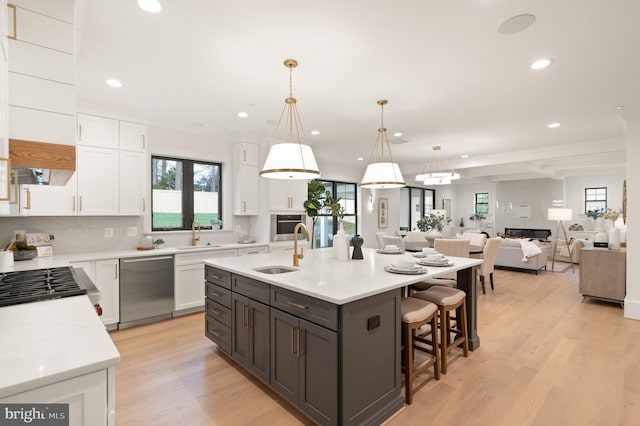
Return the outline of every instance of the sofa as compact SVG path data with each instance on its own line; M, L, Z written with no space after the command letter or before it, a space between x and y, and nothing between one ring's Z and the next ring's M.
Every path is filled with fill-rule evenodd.
M537 275L540 270L546 270L547 260L546 248L535 239L529 242L540 248L540 253L533 255L525 256L520 239L512 239L504 238L498 249L495 261L495 268L514 269L535 272ZM529 241L527 238L525 241Z

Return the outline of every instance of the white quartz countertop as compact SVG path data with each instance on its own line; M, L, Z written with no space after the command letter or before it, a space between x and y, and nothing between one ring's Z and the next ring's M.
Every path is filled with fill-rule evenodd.
M427 273L416 275L404 275L385 272L384 265L397 264L401 260L415 260L411 253L395 254L381 254L373 249L363 249L363 260L340 261L333 259L333 249L306 250L295 271L278 274L268 274L255 271L255 268L271 266L283 266L292 267L292 254L258 254L244 257L214 258L204 260L205 264L212 266L307 295L336 304L343 304L419 282L429 277L434 277L447 273L479 265L483 263L481 259L448 257L455 265L448 267L426 267Z
M168 255L173 255L212 251L221 251L233 249L260 247L269 247L268 243L261 244L259 243L246 244L234 243L227 244L205 245L154 249L150 250L122 250L114 251L92 252L55 255L48 257L37 257L31 260L23 261L15 261L13 266L0 270L0 272L20 271L64 266L68 266L74 262L93 261L111 259Z
M111 367L119 363L120 355L88 298L83 295L52 300L21 304L0 308L0 399L15 394L70 378Z

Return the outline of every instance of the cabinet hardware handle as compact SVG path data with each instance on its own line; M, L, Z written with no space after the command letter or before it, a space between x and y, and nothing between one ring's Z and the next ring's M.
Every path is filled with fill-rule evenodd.
M295 351L294 338L294 332L295 328L291 328L290 333L291 349L291 353L292 355L296 355Z
M76 196L74 196L76 195L72 196L72 211L75 212L76 210Z
M220 316L222 313L214 309L211 309L210 312L215 315L218 316Z
M297 331L297 356L299 357L303 355L300 348L301 346L300 339L301 341L300 334L300 329L298 326Z
M244 327L248 327L248 305L243 305L243 325Z
M77 211L82 211L82 196L79 196L79 210Z
M220 276L211 274L210 276L215 279L222 279L222 277Z
M13 35L6 34L9 39L17 40L17 25L16 10L16 6L12 4L7 4L7 7L13 9L12 13L13 17Z
M82 141L82 124L80 124L79 127L79 141Z
M211 333L215 335L217 337L221 337L222 335L222 334L215 330L212 330Z
M306 310L310 308L307 306L302 305L297 303L293 301L288 301L288 305L292 306L299 309Z
M246 201L243 201L243 209L242 207L243 212L246 212Z
M221 294L216 292L211 292L210 295L216 298L220 298L221 296Z
M25 210L30 210L31 208L31 197L29 188L25 188L26 194L26 203Z
M142 199L142 211L143 213L146 212L146 201L144 197Z
M246 150L243 150L243 162L244 162L248 161L246 159Z
M146 149L146 141L144 133L142 136L142 149Z
M114 264L114 279L118 280L118 264L116 264L118 263Z

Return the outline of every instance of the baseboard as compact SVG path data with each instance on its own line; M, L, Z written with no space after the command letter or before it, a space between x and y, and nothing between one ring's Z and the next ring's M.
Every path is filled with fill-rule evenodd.
M624 317L631 319L640 320L640 300L631 300L626 298L624 302Z

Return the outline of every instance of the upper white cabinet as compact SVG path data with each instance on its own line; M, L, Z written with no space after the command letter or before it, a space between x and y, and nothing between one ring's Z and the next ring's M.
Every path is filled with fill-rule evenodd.
M10 6L3 9L9 14L7 28L8 44L3 37L3 47L8 49L9 63L9 137L15 139L75 145L76 92L75 87L75 31L74 20L75 0L55 0L51 1L31 0L12 0Z
M119 154L118 150L87 146L78 146L76 154L77 158L78 206L78 215L119 215Z
M146 209L146 203L148 174L147 169L148 161L146 153L142 152L123 151L121 150L119 154L119 194L120 198L119 203L119 209L120 215L143 215Z
M140 152L146 152L146 147L147 127L143 124L120 121L119 124L119 148L122 150Z
M119 149L119 124L118 120L85 114L78 114L78 136L77 141L78 145L82 145L105 148Z
M257 165L259 153L259 145L245 142L233 144L233 215L258 215L258 169Z
M305 210L303 203L308 197L307 180L289 180L269 179L269 205L271 211L292 211L301 212Z
M77 189L76 184L77 180L73 176L65 186L20 185L20 215L27 216L68 216L76 214L76 197Z

